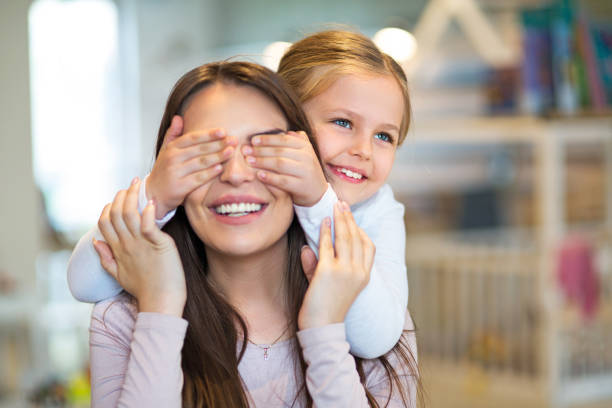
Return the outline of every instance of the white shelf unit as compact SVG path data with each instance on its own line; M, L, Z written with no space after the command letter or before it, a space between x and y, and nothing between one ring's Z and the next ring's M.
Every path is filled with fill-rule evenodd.
M407 237L407 261L409 273L411 311L417 322L421 358L426 367L425 376L454 396L454 406L447 399L440 407L521 406L568 407L612 398L612 269L609 261L601 284L600 309L594 321L585 323L563 304L556 277L556 250L567 229L565 218L565 151L569 144L599 143L605 151L605 223L592 231L591 238L609 257L612 250L612 118L606 117L544 119L529 117L502 118L462 118L416 123L400 151L390 181L397 196L413 181L421 178L410 164L411 149L420 144L449 146L527 143L533 150L536 227L528 231L505 231L503 237L495 233L462 233ZM577 342L590 349L589 355L576 355ZM433 400L442 401L440 397L432 396Z

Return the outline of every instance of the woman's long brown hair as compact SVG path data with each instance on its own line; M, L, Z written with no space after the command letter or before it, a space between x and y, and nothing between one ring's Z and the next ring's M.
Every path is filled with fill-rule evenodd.
M174 238L182 261L187 287L187 300L183 316L189 323L182 352L182 367L184 376L183 407L215 407L232 408L249 406L249 397L238 370L238 365L246 349L248 335L247 326L243 318L207 280L208 268L204 245L189 224L184 208L180 206L172 220L162 229ZM295 95L280 77L266 68L247 62L218 62L204 65L194 69L183 76L177 83L169 96L159 130L156 151L156 157L163 143L164 135L169 126L173 116L182 113L191 96L208 86L217 82L253 87L278 105L287 120L289 130L303 130L311 137L312 133L307 119ZM308 283L302 269L300 258L301 249L305 242L304 234L295 216L287 232L288 254L284 279L286 298L292 322L290 327L294 334L297 330L297 318ZM313 403L304 384L306 367L297 342L294 338L297 383L300 385L294 401L303 400L309 408ZM393 351L399 358L406 371L417 377L415 359L408 348L400 342ZM408 398L396 372L384 356L380 360L390 379L400 392L407 406ZM357 359L358 371L363 383L365 378L361 360ZM373 397L366 391L372 406L378 406ZM240 343L242 348L236 352Z

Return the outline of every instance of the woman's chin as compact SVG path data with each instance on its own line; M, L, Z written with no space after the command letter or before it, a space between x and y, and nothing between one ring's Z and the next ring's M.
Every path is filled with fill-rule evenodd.
M282 242L282 236L266 237L259 231L251 234L235 234L225 237L220 234L211 239L204 239L205 245L220 255L234 257L246 257L264 253L274 248Z

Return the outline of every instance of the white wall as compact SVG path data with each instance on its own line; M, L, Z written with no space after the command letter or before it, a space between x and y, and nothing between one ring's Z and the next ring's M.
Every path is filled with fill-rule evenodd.
M35 272L35 259L40 241L40 214L39 197L33 179L30 116L28 45L28 27L27 20L30 0L16 0L3 3L0 15L0 176L0 268L18 277L20 285L26 289L33 287Z
M141 140L143 175L151 168L155 142L159 125L164 109L166 100L175 82L187 71L210 60L206 55L207 50L215 46L218 34L218 0L151 1L145 0L122 0L118 2L122 20L128 24L122 24L123 47L131 49L125 51L136 69L130 76L130 81L136 81L138 89L136 102L139 106L138 115L138 123ZM125 30L133 30L129 34Z

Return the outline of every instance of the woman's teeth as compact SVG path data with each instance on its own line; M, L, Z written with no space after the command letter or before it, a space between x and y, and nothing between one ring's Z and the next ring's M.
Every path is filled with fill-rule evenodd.
M248 213L260 211L262 206L261 204L253 203L234 203L230 204L223 204L219 206L215 207L216 213L225 215L233 217L243 216L248 214Z
M363 176L360 174L344 168L338 168L338 171L343 173L349 177L360 180Z

